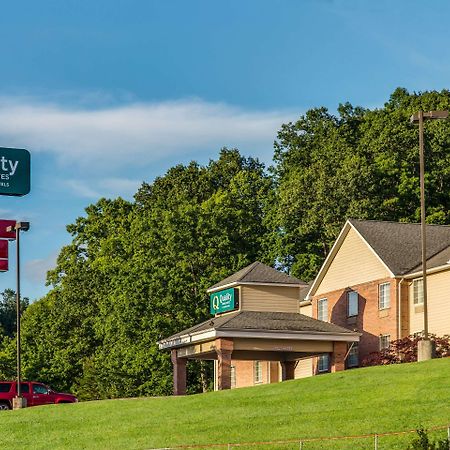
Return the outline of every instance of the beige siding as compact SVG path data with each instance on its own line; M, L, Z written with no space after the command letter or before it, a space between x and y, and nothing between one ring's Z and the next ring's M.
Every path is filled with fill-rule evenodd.
M330 265L325 275L317 289L315 296L335 291L339 289L389 277L390 273L365 242L356 232L353 228L351 228Z
M312 304L311 304L309 305L308 305L300 307L300 313L307 316L312 317L313 313L312 308Z
M450 334L450 271L445 271L427 276L428 309L429 331L439 336ZM419 308L414 307L413 296L413 286L412 282L409 288L410 310L410 333L419 332L423 330L423 312L419 309L420 313L415 311Z
M300 360L299 359L297 366L295 370L295 379L308 377L313 375L313 358L308 358Z
M241 288L240 310L261 311L290 312L298 312L299 296L299 287L265 286L247 286L243 285Z

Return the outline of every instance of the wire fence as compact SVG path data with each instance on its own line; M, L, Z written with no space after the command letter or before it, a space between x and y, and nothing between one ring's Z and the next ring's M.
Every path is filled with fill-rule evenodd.
M410 442L410 438L411 434L416 433L417 430L402 431L372 434L367 434L348 436L320 437L314 438L305 438L252 442L199 444L179 445L168 447L152 448L147 450L207 449L220 448L228 450L235 449L246 449L263 448L267 450L271 449L288 450L294 449L299 450L329 450L350 449L368 449L381 450L406 449ZM447 438L449 450L450 450L450 424L447 425L434 427L427 429L428 436L433 439L442 439Z

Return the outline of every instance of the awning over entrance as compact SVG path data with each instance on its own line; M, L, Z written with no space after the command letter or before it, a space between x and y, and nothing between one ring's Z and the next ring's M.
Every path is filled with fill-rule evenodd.
M188 359L218 360L218 389L229 389L231 384L231 360L253 360L280 361L282 368L282 379L292 379L296 361L302 358L328 353L332 355L332 371L344 370L348 343L359 341L360 334L330 323L325 322L297 313L253 311L242 310L215 317L158 342L160 349L171 350L174 367L174 394L184 394L186 389L186 363Z

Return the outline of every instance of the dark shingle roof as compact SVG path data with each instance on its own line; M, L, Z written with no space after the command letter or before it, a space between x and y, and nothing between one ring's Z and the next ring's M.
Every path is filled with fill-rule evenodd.
M374 221L366 221L349 219L349 221L363 237L366 241L395 275L404 275L410 272L418 270L421 266L421 230L420 224ZM446 263L448 252L443 252L450 246L450 226L436 225L426 225L427 241L427 268L436 267Z
M296 285L306 285L306 283L294 277L288 275L264 264L260 262L256 261L212 286L208 290L213 289L236 282L267 283L272 283Z
M245 311L238 311L236 312L212 318L202 323L162 340L162 341L171 340L187 335L209 330L224 331L243 331L288 332L321 333L355 334L355 332L331 323L325 322L297 313L273 312Z

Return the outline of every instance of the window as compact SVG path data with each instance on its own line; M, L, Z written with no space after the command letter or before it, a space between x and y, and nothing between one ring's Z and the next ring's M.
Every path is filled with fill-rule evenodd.
M21 391L21 393L29 393L29 387L28 383L21 383L20 387ZM17 391L17 385L16 387L16 393Z
M330 355L327 354L319 356L318 361L318 372L327 372L329 369L329 356Z
M380 335L380 350L386 349L389 348L390 342L390 335L388 334L384 335Z
M318 300L317 307L317 314L318 320L327 321L328 321L328 300L325 298L323 298Z
M355 367L359 365L358 342L354 342L349 352L347 360L347 366L350 367Z
M0 383L0 393L6 393L10 391L11 387L11 383Z
M348 317L350 317L358 315L358 293L354 291L350 291L347 295L348 305Z
M44 385L34 384L33 385L33 393L36 394L48 394L48 390Z
M379 309L386 309L390 307L390 283L384 283L379 285Z
M423 279L415 279L413 282L413 297L414 305L422 305L423 303Z
M231 388L235 388L236 386L236 367L233 365L231 365Z
M261 361L255 361L254 368L254 382L255 384L262 383L263 379L262 378L262 365Z

